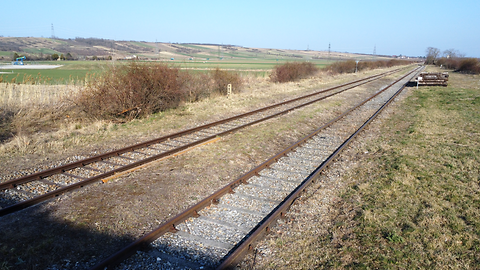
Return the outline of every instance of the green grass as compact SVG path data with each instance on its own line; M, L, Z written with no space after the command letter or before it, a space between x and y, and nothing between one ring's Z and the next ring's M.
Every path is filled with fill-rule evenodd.
M0 74L0 81L11 83L13 78L18 83L24 83L26 77L43 84L62 84L77 83L83 83L87 74L98 74L103 72L113 62L109 61L40 61L33 63L26 62L27 65L39 64L56 65L62 65L62 67L51 69L11 69L13 70L5 69L0 70L3 72L14 72L10 74Z
M11 82L15 77L15 82L23 83L25 78L32 77L34 81L37 81L42 84L61 84L72 83L83 82L87 73L90 71L86 70L61 70L51 69L49 70L13 70L13 74L1 74L0 77L3 77L4 82Z
M415 91L404 104L404 109L385 124L388 135L369 147L374 153L368 162L371 165L356 170L353 174L357 181L343 195L344 201L355 201L354 207L357 211L356 224L352 240L346 242L338 258L337 264L344 264L348 258L355 258L346 265L350 267L361 265L371 269L391 269L458 268L462 269L477 268L480 263L480 136L480 89L475 83L479 77L456 74L451 74L449 87L425 87Z
M12 82L12 78L16 78L16 82L23 83L25 77L31 76L35 79L40 78L42 83L53 84L62 84L71 83L72 78L74 82L83 82L87 74L97 74L101 73L107 68L113 64L118 65L122 65L128 62L122 61L40 61L34 63L26 61L26 65L35 64L62 65L63 66L55 69L31 70L14 70L4 69L3 72L14 72L11 74L0 74L0 78L3 78L3 82ZM265 77L275 66L286 62L285 60L265 59L229 59L219 60L218 57L203 56L212 60L206 61L195 58L192 60L181 60L168 61L168 63L180 68L204 70L219 68L221 69L236 70L244 74L252 74L256 76ZM322 68L326 66L328 62L324 60L312 60L317 67Z
M282 61L270 60L232 60L220 60L211 58L210 61L197 60L181 61L173 61L171 62L180 66L180 67L195 68L214 68L218 67L222 69L247 70L246 69L256 70L258 69L269 70L273 69L277 65L282 64L288 62L284 60ZM315 60L317 61L312 61L317 67L322 68L328 64L327 61L321 60Z

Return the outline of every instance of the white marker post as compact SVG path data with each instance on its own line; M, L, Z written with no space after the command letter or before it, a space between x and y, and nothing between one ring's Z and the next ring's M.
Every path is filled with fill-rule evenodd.
M227 97L230 97L232 93L232 86L233 85L229 84L227 86Z

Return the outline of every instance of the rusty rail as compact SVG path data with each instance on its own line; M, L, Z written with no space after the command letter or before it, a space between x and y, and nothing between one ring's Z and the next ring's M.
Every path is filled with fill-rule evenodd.
M189 134L218 125L248 116L290 103L311 97L343 87L351 86L340 91L310 101L266 117L228 130L177 148L138 161L81 181L55 190L39 196L0 209L0 216L7 215L34 205L67 192L83 187L119 173L126 171L164 157L169 156L197 145L204 143L217 137L222 136L245 127L270 119L327 98L366 83L399 71L400 69L396 69L391 71L372 76L333 87L297 98L292 99L246 113L235 116L201 126L151 140L113 151L47 170L15 179L0 183L0 191L6 189L13 188L18 185L33 181L39 180L56 174L60 174L72 169L83 167L89 164L100 161L145 147ZM361 83L358 85L354 84Z
M263 234L268 233L270 227L275 223L278 218L285 215L286 212L296 199L301 196L301 195L309 185L319 178L321 172L326 169L337 156L351 143L353 139L387 107L403 90L407 84L405 84L384 104L354 133L345 141L315 170L290 194L286 197L282 203L260 222L258 226L251 231L243 240L232 249L230 253L226 255L222 263L216 269L226 269L230 268L248 251L253 249L254 242L260 238ZM409 75L417 71L416 69L396 82L387 87L388 88Z
M380 91L353 107L343 113L300 140L293 144L255 168L240 177L178 215L170 219L154 230L145 235L94 266L91 270L103 270L110 266L117 264L130 256L136 251L149 244L162 235L168 232L176 232L175 226L183 222L191 217L198 217L198 212L202 209L218 202L218 199L230 192L237 186L247 182L247 180L272 164L282 157L307 141L324 129L328 127L362 105L374 98L395 84L418 70L417 68L394 82ZM318 175L344 148L360 131L378 115L381 110L375 113L374 117L370 119L353 135L345 142L323 163L293 192L270 214L238 244L225 257L218 269L226 269L242 256L245 252L251 248L253 242L269 228L270 224L286 211L291 204L300 194ZM388 105L400 92L405 86L404 86L388 101ZM387 105L382 105L382 110Z

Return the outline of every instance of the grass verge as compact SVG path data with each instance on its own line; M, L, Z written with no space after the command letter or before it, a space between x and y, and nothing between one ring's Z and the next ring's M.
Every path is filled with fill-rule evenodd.
M315 190L317 197L298 203L306 205L301 213L292 213L287 224L289 230L284 231L285 223L271 230L279 232L264 241L262 252L267 253L266 244L276 256L266 256L253 264L259 269L319 269L323 268L334 269L476 269L480 263L480 94L479 77L453 73L450 78L449 87L425 87L414 91L390 117L381 124L379 136L360 147L353 160L363 165L348 171L344 177L335 182L347 183L337 193L328 209L322 203L329 198L322 195L332 191ZM329 186L327 182L319 186Z
M479 186L480 148L480 97L479 88L463 88L463 84L475 78L471 76L453 76L451 86L446 88L438 87L421 88L410 97L403 112L394 116L385 126L389 135L381 138L381 144L373 146L374 154L369 159L370 166L357 169L352 177L356 180L343 195L344 201L353 201L353 207L357 213L354 217L355 227L352 238L341 248L343 255L338 263L350 265L361 265L372 268L474 268L480 264L480 190ZM349 262L341 260L348 257L353 259Z

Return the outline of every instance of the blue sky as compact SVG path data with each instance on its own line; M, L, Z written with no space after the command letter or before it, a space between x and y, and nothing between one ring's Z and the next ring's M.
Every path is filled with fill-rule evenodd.
M360 0L352 1L341 0L319 1L262 1L258 0L228 1L192 1L188 0L158 1L143 0L131 1L119 0L115 1L87 0L80 1L50 0L28 0L26 1L5 1L2 5L2 14L0 18L0 35L15 37L48 37L52 35L51 27L53 23L55 35L60 38L91 37L108 39L188 43L207 43L228 44L262 48L328 50L329 43L332 51L372 54L375 48L377 54L394 55L423 56L428 47L435 47L441 50L455 49L469 57L480 57L480 0L469 0L447 1L442 0L364 1Z

